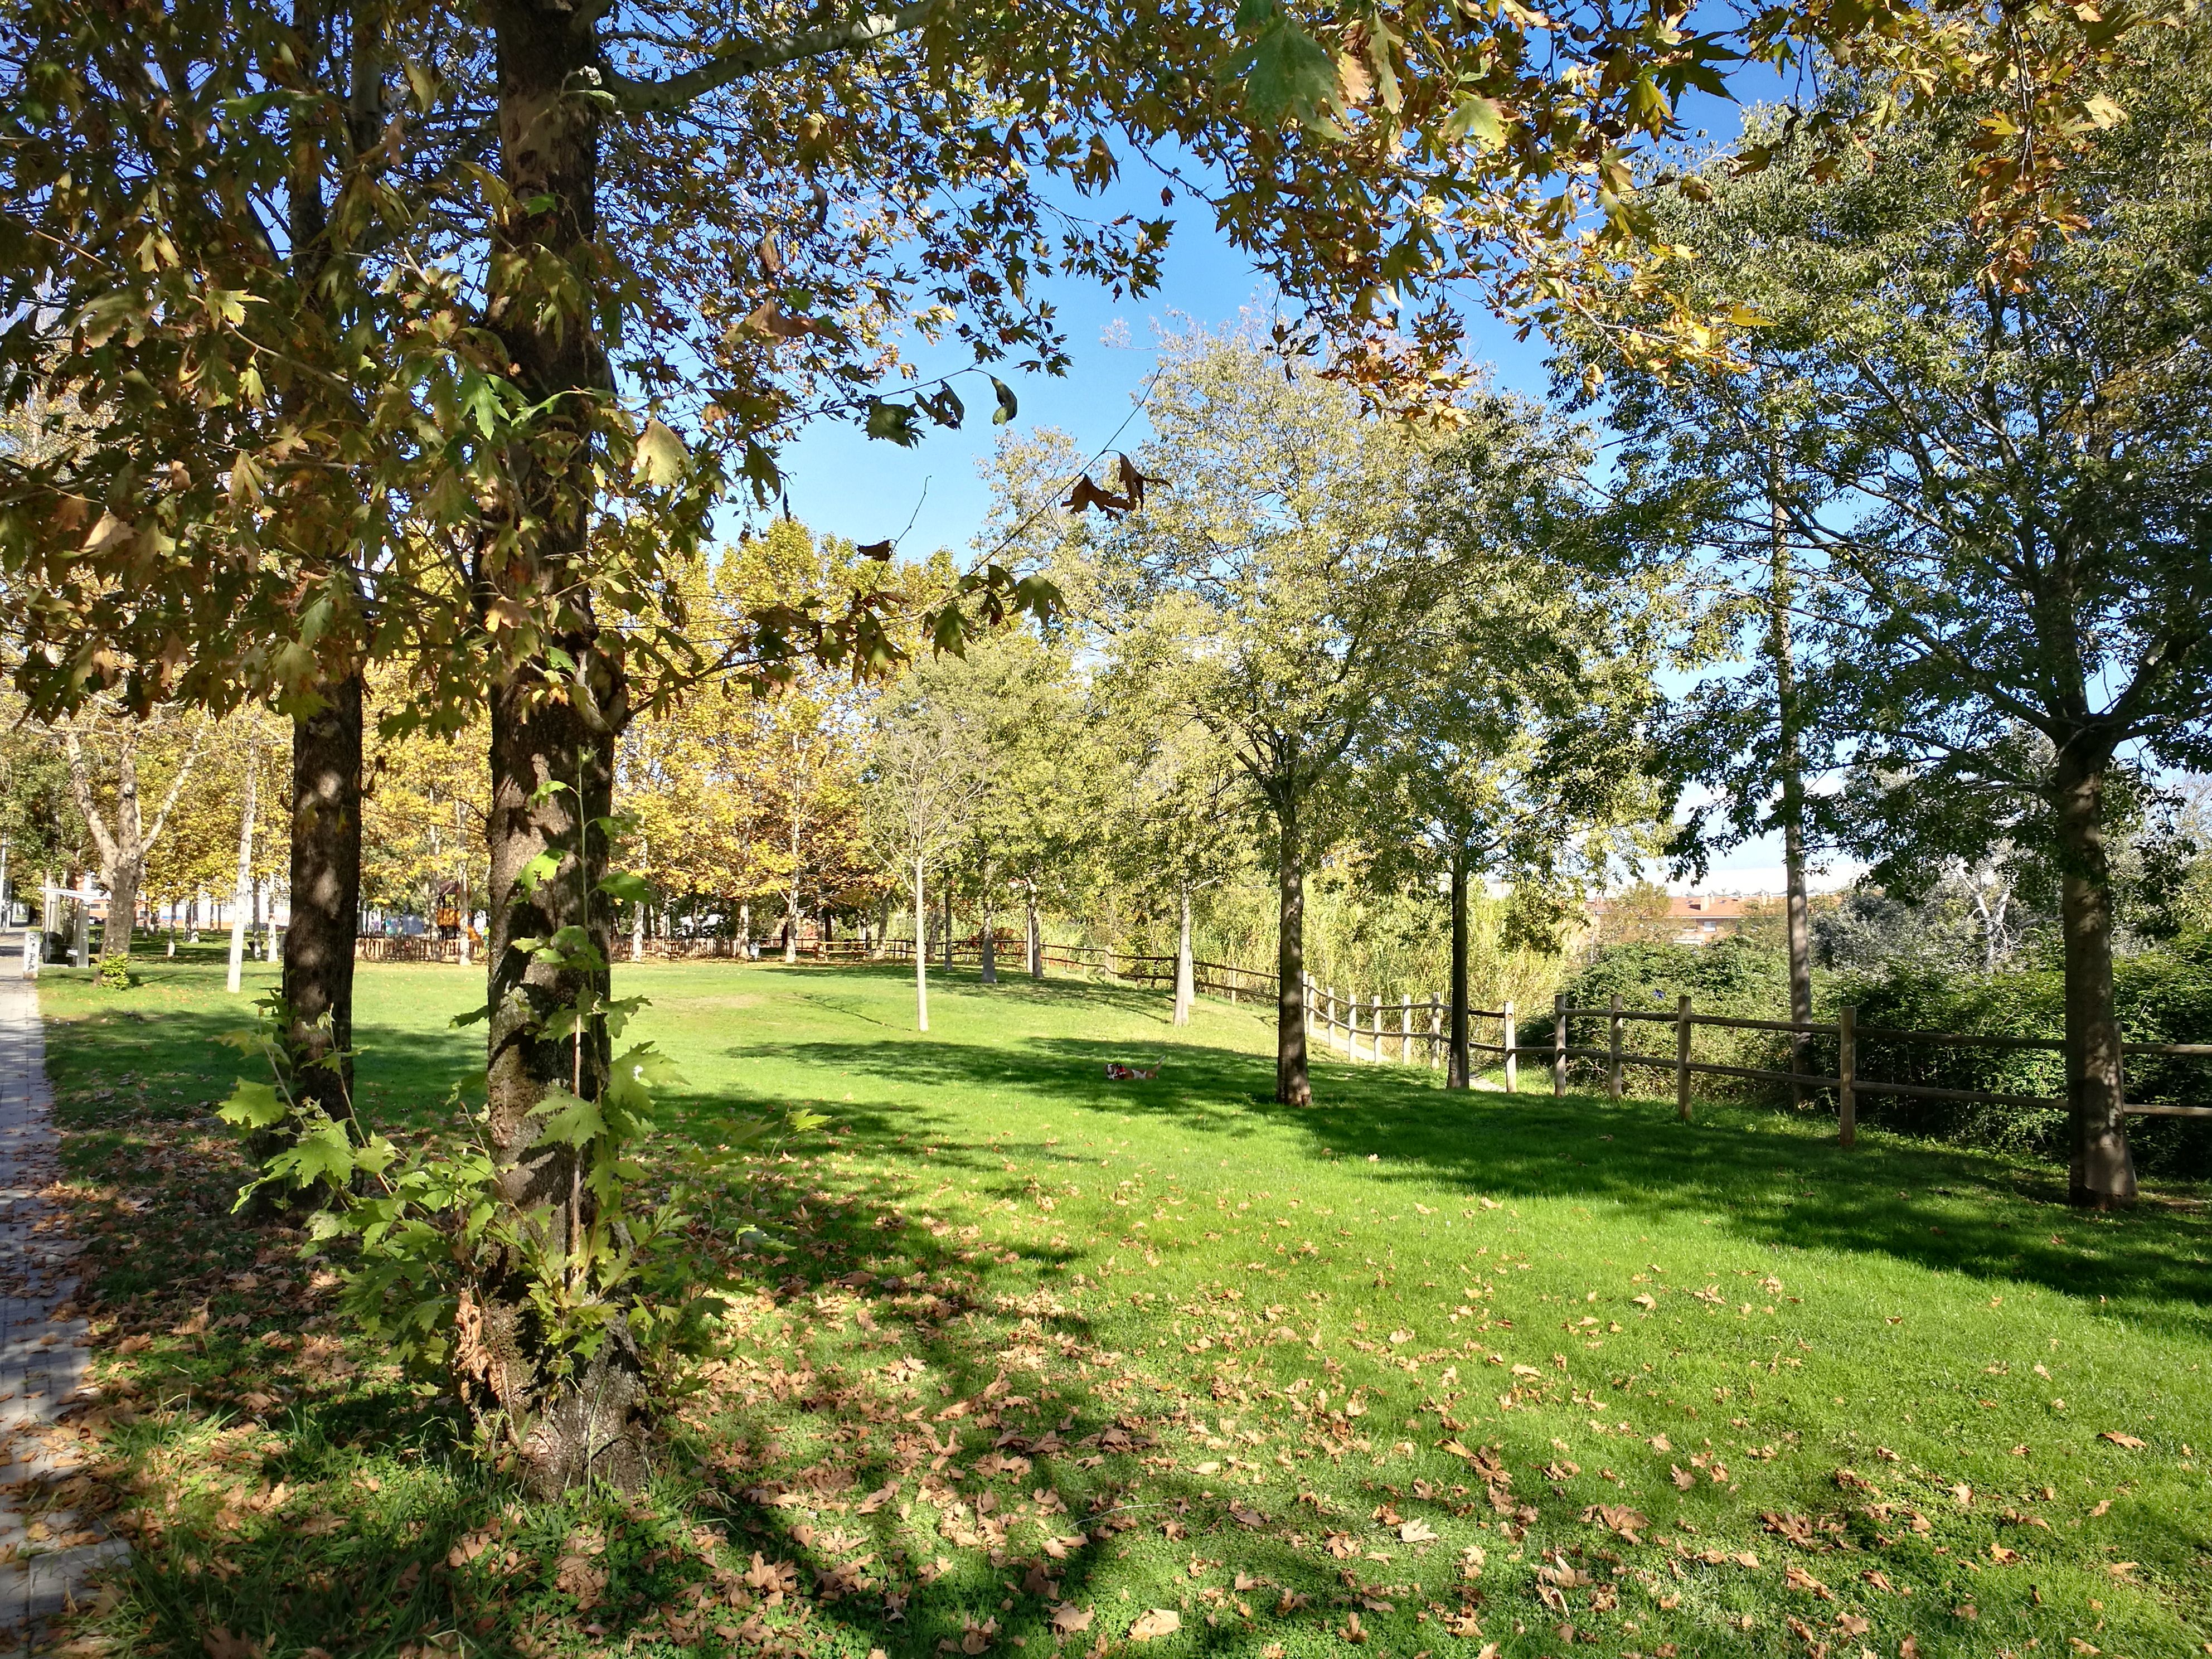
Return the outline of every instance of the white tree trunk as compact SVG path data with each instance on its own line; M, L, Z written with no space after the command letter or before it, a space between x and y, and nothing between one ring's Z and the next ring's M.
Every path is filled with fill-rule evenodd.
M258 797L258 767L255 758L249 753L239 846L228 965L227 990L233 994L240 992L243 954L247 915L252 895L251 861Z
M1175 975L1173 1024L1178 1026L1188 1024L1194 996L1194 972L1191 941L1191 907L1189 893L1186 890L1180 895L1180 921Z
M928 1030L927 972L927 956L925 930L920 926L921 919L927 916L924 861L918 858L915 864L913 884L917 928L916 947L915 953L918 1030L926 1033Z

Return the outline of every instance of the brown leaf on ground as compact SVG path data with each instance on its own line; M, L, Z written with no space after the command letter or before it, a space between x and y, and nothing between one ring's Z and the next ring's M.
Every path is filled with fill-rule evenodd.
M1352 1559L1360 1553L1360 1547L1357 1540L1347 1533L1334 1532L1326 1535L1322 1540L1325 1549L1332 1557L1340 1559Z
M1340 1633L1342 1639L1353 1645L1363 1644L1368 1640L1368 1632L1363 1628L1358 1613L1354 1611L1347 1613L1346 1627Z
M1678 1489L1686 1492L1692 1490L1695 1485L1695 1475L1678 1466L1670 1465L1671 1479Z
M1795 1514L1780 1514L1771 1511L1762 1511L1760 1519L1767 1529L1793 1543L1808 1547L1815 1543L1815 1534L1813 1524L1809 1519Z
M1438 1536L1434 1528L1423 1520L1413 1519L1403 1522L1397 1529L1397 1535L1401 1542L1410 1544L1435 1541Z
M1072 1604L1060 1604L1051 1610L1050 1621L1055 1633L1065 1635L1080 1633L1089 1628L1095 1616L1091 1610L1079 1608Z
M1582 1513L1582 1520L1586 1523L1601 1524L1632 1544L1639 1544L1643 1541L1639 1534L1651 1524L1648 1518L1634 1509L1621 1505L1599 1504L1588 1507Z
M1129 1632L1129 1640L1146 1642L1173 1634L1181 1629L1182 1622L1178 1612L1168 1609L1152 1609L1141 1614L1133 1625Z
M1247 1505L1232 1504L1228 1511L1230 1517L1242 1526L1255 1528L1263 1526L1267 1523L1267 1516L1262 1513Z
M261 1659L266 1644L252 1642L242 1637L234 1635L227 1627L217 1626L203 1633L203 1645L210 1659Z
M575 1553L562 1555L556 1565L556 1589L574 1598L579 1611L587 1611L597 1605L605 1589L607 1574L587 1557Z
M2147 1443L2141 1438L2131 1434L2116 1431L2106 1431L2100 1435L2099 1438L2129 1449L2143 1449Z
M1826 1583L1808 1573L1794 1563L1785 1565L1785 1583L1788 1587L1813 1594L1818 1600L1829 1601L1833 1599L1832 1593Z

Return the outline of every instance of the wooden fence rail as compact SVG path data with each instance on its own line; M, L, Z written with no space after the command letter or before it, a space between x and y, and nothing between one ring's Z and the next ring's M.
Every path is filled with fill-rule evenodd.
M1555 1098L1565 1095L1566 1060L1581 1058L1605 1064L1608 1097L1620 1099L1626 1065L1671 1070L1675 1076L1678 1115L1686 1121L1692 1116L1689 1079L1692 1074L1720 1075L1832 1092L1838 1099L1840 1142L1847 1146L1855 1142L1857 1097L1875 1095L2022 1108L2064 1109L2065 1100L1989 1091L1896 1082L1863 1077L1858 1073L1858 1045L1862 1041L1900 1042L1969 1048L2063 1050L2063 1039L1923 1031L1857 1025L1855 1007L1842 1008L1835 1023L1764 1020L1695 1012L1686 995L1673 1012L1621 1009L1617 995L1606 1008L1570 1008L1562 993L1554 1003L1553 1091ZM1769 1031L1836 1039L1837 1070L1834 1075L1732 1065L1693 1060L1693 1030L1699 1026ZM1622 1048L1623 1024L1637 1021L1672 1023L1678 1035L1673 1056L1640 1054ZM2212 1044L2130 1042L2122 1044L2124 1056L2212 1057ZM2144 1116L2212 1117L2212 1107L2129 1103L2123 1111ZM1573 1045L1568 1040L1573 1021L1605 1019L1608 1040L1604 1048Z

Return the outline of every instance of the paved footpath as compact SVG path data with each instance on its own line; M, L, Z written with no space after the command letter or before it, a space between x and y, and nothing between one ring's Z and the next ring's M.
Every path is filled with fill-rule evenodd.
M76 1285L67 1271L80 1246L58 1234L59 1212L38 1194L58 1173L58 1134L52 1123L36 992L10 961L0 962L0 1655L40 1650L41 1624L88 1598L94 1573L127 1553L127 1545L88 1527L68 1509L42 1509L41 1496L79 1461L71 1437L56 1428L87 1373L85 1320L56 1316L70 1302Z

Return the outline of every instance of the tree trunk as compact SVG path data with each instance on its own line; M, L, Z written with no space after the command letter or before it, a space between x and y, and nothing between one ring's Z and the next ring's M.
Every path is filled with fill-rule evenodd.
M2103 1209L2131 1204L2136 1196L2136 1176L2125 1131L2121 1036L2115 1005L2112 966L2112 913L2103 800L2108 757L2085 753L2078 742L2059 750L2054 802L2062 860L2062 922L2066 1011L2066 1062L2071 1147L2069 1197L2079 1206Z
M1770 595L1770 648L1777 689L1778 814L1784 836L1785 884L1785 918L1791 1022L1801 1026L1811 1022L1808 909L1804 862L1804 802L1798 704L1790 617L1794 586L1780 489L1778 456L1770 486L1771 524L1771 576ZM1810 1067L1810 1034L1798 1030L1790 1035L1790 1071L1803 1075ZM1803 1085L1790 1085L1792 1104L1803 1104Z
M954 964L954 941L952 905L949 881L943 895L943 936L944 965L949 974Z
M981 930L980 947L980 982L986 984L997 984L998 979L995 963L994 909L990 895L989 879L987 874L981 901Z
M1046 977L1040 919L1036 901L1036 884L1030 882L1025 894L1027 962L1029 975L1036 981Z
M556 1085L598 1097L611 1057L603 1020L581 1042L544 1029L559 1007L607 991L612 903L600 890L609 848L589 823L611 812L617 736L629 714L623 663L599 638L584 559L592 502L595 409L611 381L596 328L598 104L592 94L597 10L546 0L495 0L488 10L496 41L501 180L514 201L494 222L489 317L530 416L508 447L507 520L485 526L476 599L483 612L503 599L546 619L538 653L496 671L490 690L487 1129L502 1196L520 1222L577 1238L590 1219L589 1196L577 1181L579 1159L558 1145L540 1145L532 1109ZM633 1490L645 1480L642 1371L620 1319L611 1339L566 1376L552 1375L524 1262L510 1258L488 1274L483 1310L465 1310L456 1358L473 1403L495 1406L520 1441L525 1482L541 1497L594 1481ZM542 961L515 941L580 923L599 955L596 967ZM518 884L525 866L550 848L561 856L555 874L526 894Z
M925 919L927 915L924 861L918 857L915 861L913 881L915 916L917 920L915 963L918 1031L927 1033L928 1030L927 991L927 954Z
M798 939L799 922L797 890L794 887L787 893L787 905L783 932L782 959L787 964L795 963L798 957Z
M1275 1098L1279 1103L1304 1107L1312 1104L1303 990L1304 978L1303 921L1304 895L1300 829L1296 804L1283 802L1277 805L1279 832L1278 1060Z
M258 799L258 758L249 754L234 890L228 963L227 991L234 994L240 992L245 933L251 880L251 860Z
M294 721L291 775L290 921L283 935L282 981L289 1019L285 1065L296 1096L316 1103L336 1120L352 1115L351 1017L361 878L361 790L363 742L363 683L357 673L326 688L324 707Z
M1447 1087L1462 1090L1471 1087L1472 1074L1469 1024L1468 884L1468 870L1464 848L1454 850L1449 873L1450 938L1449 996Z
M1188 1025L1194 998L1194 972L1191 940L1191 906L1189 892L1186 890L1180 893L1180 915L1174 992L1173 1024L1178 1026Z

